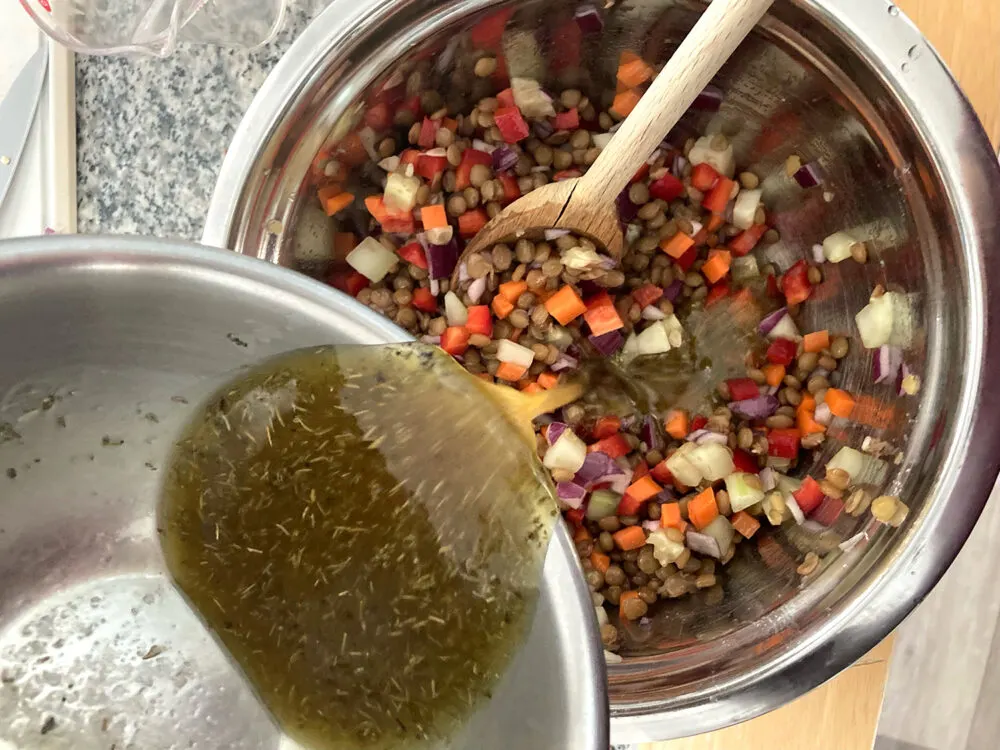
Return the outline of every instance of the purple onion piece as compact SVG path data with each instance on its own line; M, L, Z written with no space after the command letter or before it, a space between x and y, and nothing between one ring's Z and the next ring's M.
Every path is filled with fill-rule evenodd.
M762 335L766 335L772 331L777 325L787 314L787 308L783 307L763 317L759 325L759 331Z
M558 499L565 505L576 510L581 507L586 496L587 492L585 488L572 482L560 482L556 484L557 495Z
M650 450L662 451L664 447L664 441L659 431L658 421L652 415L648 415L644 418L640 433L640 440L646 443Z
M824 403L817 405L814 415L814 420L818 423L825 426L829 425L832 420L833 415L828 404Z
M588 453L583 464L574 477L573 482L581 486L588 488L610 476L617 476L625 473L606 453L598 451Z
M706 555L718 559L722 556L717 540L712 536L689 530L686 534L686 545L694 552Z
M774 489L777 484L777 479L775 471L769 466L763 468L759 473L759 477L764 491L769 491Z
M762 395L757 397L738 401L730 402L728 406L732 412L747 420L762 419L772 416L779 406L779 400L773 395Z
M577 285L583 298L588 298L600 293L606 289L598 285L595 281L589 280L581 280Z
M600 259L600 265L602 269L609 270L613 269L617 266L617 262L609 256L599 253L597 254Z
M676 301L683 291L683 282L679 279L675 279L671 284L664 289L664 298L672 303Z
M659 504L671 502L675 501L677 499L675 491L671 488L664 488L656 495L651 499Z
M475 305L479 303L486 290L487 282L487 277L481 277L481 278L473 280L467 291L470 301Z
M876 350L872 364L872 374L873 382L877 384L881 383L894 382L898 377L902 364L902 351L898 347L883 345Z
M700 428L689 433L685 438L686 441L691 442L696 442L702 437L710 431L704 428Z
M684 157L682 153L678 152L674 157L671 172L675 176L679 178L683 176L684 171L689 161Z
M546 439L549 446L553 445L558 440L566 429L569 429L567 424L560 422L552 422L549 426L546 432Z
M708 85L695 99L691 106L691 109L710 112L717 112L721 107L724 97L722 91L714 86Z
M600 33L604 27L604 23L603 18L597 8L589 4L584 4L577 7L574 13L574 17L578 26L583 33L588 34Z
M537 120L533 122L532 127L534 135L540 139L544 140L552 135L554 131L554 126L547 120Z
M642 309L641 316L644 320L656 321L663 320L667 317L665 313L656 306L651 304Z
M616 202L619 218L624 223L630 223L638 216L638 207L630 199L628 195L628 187L617 196Z
M507 146L500 146L494 150L492 154L493 166L494 171L499 172L503 172L514 168L518 161L518 155L514 150Z
M643 528L650 532L655 531L660 528L660 520L645 520L642 524Z
M605 356L611 356L617 353L624 345L625 339L621 332L617 330L598 336L588 336L588 339L591 343L599 352Z
M803 188L808 188L815 187L823 183L822 175L818 168L813 163L807 163L794 173L794 177L798 184Z
M430 275L434 279L449 278L457 264L460 253L457 241L453 238L445 245L427 245L426 252Z
M696 442L700 445L711 443L722 445L726 444L728 441L727 435L708 430L706 430L704 434L699 437Z
M549 367L554 372L563 372L563 371L576 369L579 365L579 360L564 353Z

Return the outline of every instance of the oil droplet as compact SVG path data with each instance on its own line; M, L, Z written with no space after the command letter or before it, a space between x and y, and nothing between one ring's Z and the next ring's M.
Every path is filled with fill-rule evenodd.
M266 227L268 233L276 235L280 235L283 231L283 222L277 219L272 219L267 222Z
M891 4L888 8L889 15L894 16L899 16L901 10L896 6Z
M922 54L922 48L918 45L913 45L908 51L908 56L911 60L915 60L919 59Z
M901 70L904 74L908 72L910 67L908 62L903 62L901 66Z

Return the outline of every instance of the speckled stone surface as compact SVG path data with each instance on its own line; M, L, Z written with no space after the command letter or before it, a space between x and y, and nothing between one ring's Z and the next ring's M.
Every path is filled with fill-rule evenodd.
M129 233L197 240L201 236L207 208L226 149L242 117L268 73L304 26L328 4L319 0L290 0L284 24L274 41L252 52L204 46L183 46L168 59L78 56L76 66L77 106L78 228L81 233Z

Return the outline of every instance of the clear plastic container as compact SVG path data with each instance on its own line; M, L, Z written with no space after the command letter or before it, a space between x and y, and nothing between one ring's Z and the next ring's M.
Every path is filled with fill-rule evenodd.
M269 41L278 29L284 13L284 0L0 0L3 7L20 4L34 19L43 31L58 42L78 52L92 54L136 53L166 57L182 42L205 43L236 47L252 48Z

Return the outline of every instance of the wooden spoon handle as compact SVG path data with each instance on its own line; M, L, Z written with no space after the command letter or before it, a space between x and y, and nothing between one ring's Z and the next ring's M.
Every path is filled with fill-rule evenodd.
M594 163L579 180L569 203L613 204L617 197L682 116L772 4L773 0L712 0L705 12L668 61Z

